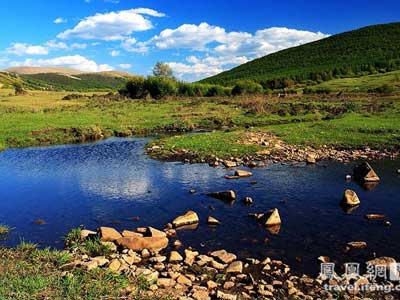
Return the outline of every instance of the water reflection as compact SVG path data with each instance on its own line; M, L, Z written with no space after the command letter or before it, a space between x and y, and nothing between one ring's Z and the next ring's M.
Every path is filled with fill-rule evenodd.
M310 166L268 165L264 168L252 170L253 177L227 181L224 177L228 172L221 168L211 168L206 164L191 165L151 160L142 153L147 139L112 139L93 144L11 150L0 152L0 222L16 228L5 243L10 246L19 243L20 238L51 246L62 247L62 237L71 228L83 224L88 228L93 229L101 225L111 225L121 230L150 225L160 228L188 210L195 210L201 219L198 227L179 231L177 236L185 245L212 250L224 248L246 256L262 257L269 255L292 263L295 270L313 272L318 271L316 257L326 255L338 261L345 260L362 261L376 254L397 257L400 240L400 214L398 202L400 191L400 177L394 173L400 166L399 161L377 161L373 165L382 180L373 190L367 190L353 181L344 180L346 174L352 173L352 166L329 162ZM268 228L247 216L251 213L264 213L273 208L278 208L282 219L282 227ZM207 192L235 189L238 200L250 196L254 201L252 205L246 205L239 201L228 203L206 196ZM347 188L355 190L361 201L361 206L344 211L339 205L343 192ZM348 241L366 241L369 246L364 252L353 251L343 254L343 247ZM369 213L384 214L393 225L387 228L380 222L368 222L364 216ZM218 227L207 226L207 218L210 214L222 222ZM44 219L48 225L36 225L31 222L36 219ZM195 194L188 193L192 189L198 190Z

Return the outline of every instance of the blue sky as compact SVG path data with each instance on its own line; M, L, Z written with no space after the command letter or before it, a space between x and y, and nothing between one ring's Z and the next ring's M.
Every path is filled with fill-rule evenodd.
M123 70L133 73L146 75L150 74L153 65L159 60L170 64L178 78L191 81L215 74L252 59L283 49L323 38L333 34L373 24L393 22L400 21L400 1L393 0L367 1L356 0L340 1L270 1L266 0L250 1L215 0L211 1L166 0L1 0L0 5L0 69L12 66L68 66L86 71Z

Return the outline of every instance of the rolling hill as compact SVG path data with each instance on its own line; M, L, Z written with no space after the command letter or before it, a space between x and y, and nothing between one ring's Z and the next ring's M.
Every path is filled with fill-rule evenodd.
M305 83L309 80L316 82L321 82L335 78L350 77L379 73L400 69L400 22L370 26L336 35L317 41L277 52L254 60L214 76L201 80L200 83L208 83L228 85L232 85L238 80L251 80L256 81L269 88L283 88L295 83Z
M17 67L7 69L0 73L0 85L7 87L11 87L16 81L21 82L26 89L38 90L65 91L108 91L117 90L123 87L129 78L134 77L132 74L124 72L113 71L85 73L75 69L56 67Z

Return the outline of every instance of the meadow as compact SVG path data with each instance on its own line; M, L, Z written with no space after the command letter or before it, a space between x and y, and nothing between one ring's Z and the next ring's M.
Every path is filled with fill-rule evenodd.
M398 147L400 138L400 123L398 119L400 108L399 96L395 94L385 96L363 93L320 95L296 95L280 98L273 96L255 96L203 98L173 98L161 100L111 100L100 94L96 97L82 98L74 100L61 100L67 94L63 92L32 92L24 96L11 96L9 90L0 90L0 149L67 143L88 142L111 136L128 136L188 132L194 129L202 129L215 132L198 135L189 134L163 137L160 141L166 149L179 148L186 149L201 153L216 154L226 157L238 153L255 152L257 148L239 144L235 141L247 130L265 131L274 134L286 142L302 146L310 145L317 147L328 145L344 148L360 148L368 146L377 149Z

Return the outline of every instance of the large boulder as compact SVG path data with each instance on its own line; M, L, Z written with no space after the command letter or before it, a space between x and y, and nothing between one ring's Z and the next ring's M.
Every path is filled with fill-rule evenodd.
M140 237L136 236L138 237L123 237L117 240L116 239L116 244L121 247L133 250L134 251L141 251L144 249L152 250L157 251L164 249L168 246L168 238L164 237Z
M248 177L252 176L252 173L244 170L236 170L235 172L235 176L242 177Z
M232 190L226 190L228 191L212 192L207 194L208 196L225 201L227 201L231 202L235 200L236 199L236 195L234 191Z
M276 208L271 210L270 210L267 215L266 222L265 220L265 225L268 227L276 226L281 224L281 220L278 209Z
M184 214L185 215L180 216L173 220L172 225L176 228L188 225L198 224L199 222L199 218L197 214L193 211L189 211Z
M360 180L366 182L376 182L381 181L379 177L368 162L363 162L363 163L356 165L353 171L354 173L354 177L358 180Z
M100 237L101 241L106 241L113 242L116 240L121 238L122 236L118 231L113 228L109 227L100 227L98 230L100 234Z
M342 200L342 205L353 207L351 206L358 206L360 203L360 201L357 195L353 190L348 189L346 190L345 191Z

